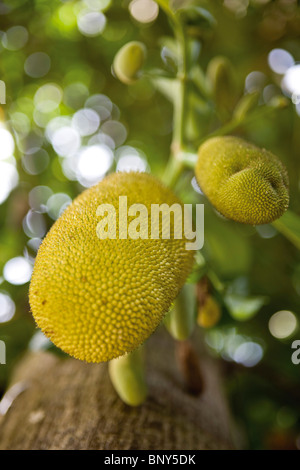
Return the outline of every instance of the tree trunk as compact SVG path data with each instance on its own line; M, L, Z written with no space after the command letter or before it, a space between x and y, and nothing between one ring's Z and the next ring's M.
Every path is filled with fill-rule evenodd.
M164 332L160 330L153 335L147 343L147 378L149 389L149 397L142 406L135 408L128 407L119 399L110 382L106 364L86 364L71 358L61 359L49 353L31 353L26 356L16 369L9 389L0 404L0 450L16 449L33 450L60 449L128 450L170 450L225 449L232 448L229 417L226 403L223 396L219 372L215 362L199 350L200 339L194 337L191 343L176 343Z

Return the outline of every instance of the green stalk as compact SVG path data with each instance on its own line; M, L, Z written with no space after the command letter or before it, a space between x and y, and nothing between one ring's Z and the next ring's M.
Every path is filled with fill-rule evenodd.
M184 165L180 158L180 155L184 147L184 141L185 121L187 101L187 92L186 88L187 78L187 47L184 29L182 25L176 16L172 14L172 19L176 38L178 43L179 51L179 60L178 65L177 78L179 85L179 91L174 101L173 128L173 137L171 145L171 153L163 178L164 181L168 186L173 187L177 181L184 168Z

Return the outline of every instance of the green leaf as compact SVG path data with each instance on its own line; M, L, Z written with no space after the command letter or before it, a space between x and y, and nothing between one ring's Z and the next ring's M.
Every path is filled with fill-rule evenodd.
M227 307L230 313L233 318L240 321L244 321L248 320L258 313L261 308L266 302L266 297L259 296L255 297L250 297L246 298L232 294L228 294L224 299L225 304Z
M272 225L290 241L300 250L300 217L296 214L289 210L281 217L281 218L273 222Z
M196 26L200 28L208 28L206 27L213 28L216 24L216 20L212 14L207 10L203 8L196 6L190 5L191 2L177 1L176 4L182 4L182 6L173 8L175 11L180 9L183 14L187 24L191 26Z
M177 10L185 8L189 8L193 3L193 0L170 0L170 2L169 2L173 11L177 11Z
M158 4L167 14L172 15L173 15L173 12L171 6L170 8L170 4L169 0L155 0Z
M152 82L155 88L162 94L171 102L173 103L176 96L178 95L179 91L179 85L178 81L174 79L162 78L156 78L152 80Z
M246 116L247 115L257 107L260 95L260 92L255 91L255 92L243 95L241 99L238 102L234 110L233 117L234 118L238 120L240 122L242 122Z

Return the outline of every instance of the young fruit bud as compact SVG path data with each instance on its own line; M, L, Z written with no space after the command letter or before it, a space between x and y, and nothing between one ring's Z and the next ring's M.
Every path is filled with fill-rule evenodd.
M126 44L119 50L114 59L113 65L113 69L115 74L120 81L128 85L135 83L139 77L140 71L145 61L146 55L146 48L144 44L137 41L133 41Z
M196 317L195 313L196 309L196 305L195 286L192 284L185 284L176 299L174 305L172 309L165 318L165 325L171 335L177 340L185 340L189 338L193 331L196 323Z
M221 309L217 301L213 297L209 295L206 299L204 304L199 307L197 321L198 325L204 328L210 328L216 325L219 321L221 317Z
M234 72L232 64L226 57L220 56L216 56L209 62L206 74L208 85L211 89L212 94L217 108L222 114L226 118L235 105L236 99L236 88Z
M152 236L152 224L147 225L154 206L178 204L183 209L180 202L171 190L154 177L145 173L130 172L111 174L99 183L80 194L55 223L40 247L36 260L30 287L30 301L32 312L37 324L55 345L76 358L90 362L107 361L134 350L148 338L158 326L184 284L193 264L193 251L186 250L186 238L175 238L175 218L170 212L170 238L162 239L162 227L160 223L158 237Z
M147 386L145 381L142 351L139 349L119 358L113 360L109 362L109 375L112 383L116 391L123 402L130 406L139 406L145 401L147 394Z
M237 137L227 136L212 138L206 141L199 149L197 162L195 171L197 180L202 190L217 210L224 216L238 222L252 225L267 224L278 218L287 210L289 202L288 179L287 171L279 159L269 151L257 147Z

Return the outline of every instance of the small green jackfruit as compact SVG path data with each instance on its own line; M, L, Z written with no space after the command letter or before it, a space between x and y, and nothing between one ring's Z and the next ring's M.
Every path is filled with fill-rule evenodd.
M228 118L235 105L237 97L237 88L233 65L229 60L229 59L223 56L216 56L208 64L206 75L208 83L211 88L212 95L214 99L217 108L224 118Z
M197 320L198 325L204 328L211 328L215 326L219 321L221 317L222 312L219 304L213 297L209 295L206 300L204 304L198 309L198 313Z
M136 41L131 41L123 46L118 52L114 58L113 67L115 74L120 81L128 85L135 83L139 77L139 73L145 61L146 55L146 48L144 44L140 42Z
M143 355L143 351L140 348L132 352L109 362L108 369L110 378L115 390L123 401L125 403L130 406L139 406L144 402L147 396L147 385L145 380L145 376Z
M278 218L287 210L289 202L288 179L287 171L279 159L269 151L260 148L239 138L231 136L215 137L208 140L199 148L197 164L195 170L197 180L202 190L217 210L224 216L238 222L252 225L267 224Z

